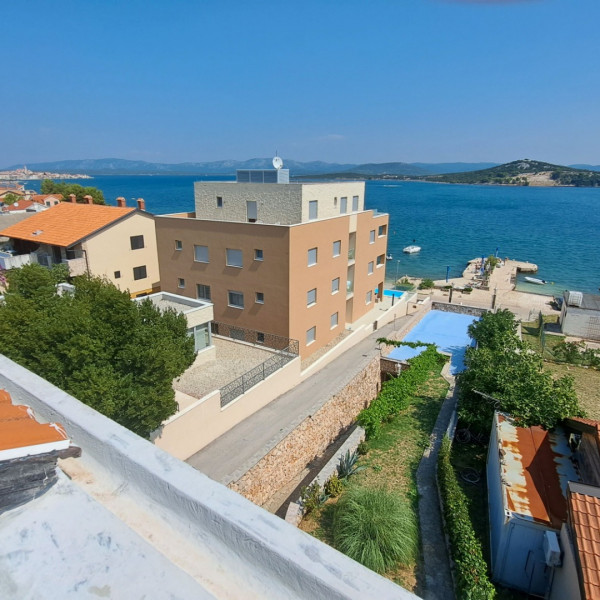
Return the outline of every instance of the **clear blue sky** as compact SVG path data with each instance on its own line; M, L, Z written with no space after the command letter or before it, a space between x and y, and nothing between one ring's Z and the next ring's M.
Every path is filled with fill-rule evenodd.
M503 162L525 157L565 164L600 162L600 0L305 0L299 1L154 0L29 0L1 3L3 92L0 101L0 166L54 160L113 157L169 163L273 156L276 148L284 158L338 162L409 162L484 161Z

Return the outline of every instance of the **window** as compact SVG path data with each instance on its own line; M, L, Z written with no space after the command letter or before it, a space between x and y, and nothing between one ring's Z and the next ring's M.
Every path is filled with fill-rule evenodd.
M377 256L377 265L378 267L383 265L384 263L385 255L383 254Z
M228 291L228 305L231 307L240 308L244 309L244 297L242 292L236 291Z
M317 294L317 289L316 288L309 290L307 293L307 307L309 307L315 304L316 304Z
M181 240L175 240L175 250L177 251L181 251L183 247L183 244Z
M226 251L226 262L227 266L242 268L242 250L236 249L231 249L227 248Z
M317 264L317 248L313 248L308 250L308 266L311 266Z
M202 300L211 301L211 289L209 285L201 284L197 284L196 289L197 287L197 298Z
M366 293L366 303L367 305L371 303L372 301L372 292L371 290Z
M138 280L146 278L147 276L146 266L144 265L142 266L134 267L133 270L133 276L134 280Z
M261 249L255 249L254 252L254 260L257 261L263 261L264 259L263 250Z
M262 292L256 292L255 302L260 304L264 304L264 293Z
M369 275L373 274L374 268L374 262L372 261L371 260L368 264L368 275Z
M335 313L330 316L330 328L332 329L338 326L338 312Z
M339 290L340 282L340 278L338 277L334 279L333 279L331 283L331 290L332 294L337 293Z
M115 279L119 279L121 276L121 272L119 271L115 271L114 273L114 277Z
M387 226L385 225L380 225L378 229L378 236L381 237L386 235L387 231Z
M264 343L265 341L265 334L262 332L257 332L257 343Z
M144 236L142 235L138 235L136 236L131 236L130 239L131 249L133 250L140 249L144 248Z
M354 212L358 211L359 203L359 196L353 196L352 201L352 211Z
M336 257L340 255L341 251L341 241L334 241L333 244L333 257Z
M371 230L370 233L369 243L372 244L375 242L375 230Z
M316 337L316 327L314 326L307 330L306 335L306 344L307 346L311 344L315 341Z
M341 197L340 200L340 214L346 214L347 212L347 197Z
M194 258L195 262L209 263L209 250L207 246L194 245Z
M318 201L316 200L311 200L313 201L309 201L309 220L313 220L318 218Z
M257 202L255 201L246 201L247 213L247 221L253 223L257 221Z
M216 197L217 208L222 208L223 206L223 198L219 196Z
M185 288L185 279L183 278L178 278L178 288Z

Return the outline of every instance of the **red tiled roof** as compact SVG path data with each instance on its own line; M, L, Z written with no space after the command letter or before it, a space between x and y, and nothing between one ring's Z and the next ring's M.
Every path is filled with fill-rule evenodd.
M0 231L0 235L12 238L64 247L68 247L91 235L101 229L117 221L134 211L134 208L124 208L102 205L79 204L67 202L59 204Z
M49 198L53 198L57 200L63 200L63 195L61 194L36 194L31 196L31 200L37 203L44 204L45 204L45 200Z
M585 600L600 600L600 498L583 493L573 491L569 494L571 523L574 532L576 547L577 547L585 596Z
M69 447L69 440L65 431L61 425L53 423L44 424L37 422L31 409L24 405L13 405L9 394L5 390L0 390L0 460L4 460L31 455L39 454L56 450L64 449Z
M25 210L33 206L34 202L33 200L26 200L20 199L11 205L5 206L2 208L3 212L12 212Z

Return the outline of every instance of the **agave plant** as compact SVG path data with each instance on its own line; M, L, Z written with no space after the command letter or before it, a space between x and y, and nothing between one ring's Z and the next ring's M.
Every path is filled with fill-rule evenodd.
M364 469L365 467L356 465L359 455L356 450L352 452L348 449L345 454L340 457L339 463L337 468L339 479L346 479Z

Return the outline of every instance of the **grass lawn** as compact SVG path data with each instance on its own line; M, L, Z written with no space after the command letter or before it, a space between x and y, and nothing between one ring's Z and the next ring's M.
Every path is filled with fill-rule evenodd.
M417 514L417 495L415 473L424 450L429 442L429 437L448 389L448 384L439 374L432 372L428 381L420 387L417 395L411 405L383 426L381 435L375 440L367 441L368 453L360 459L359 464L367 467L348 481L347 486L384 487L403 495L410 503ZM337 499L330 499L320 509L304 518L299 527L332 546L332 522L334 506ZM419 585L422 562L420 558L415 564L389 571L383 575L421 596L423 592Z
M573 376L575 389L580 402L581 407L585 410L588 418L600 420L600 371L593 369L570 364L559 364L546 361L543 367L558 377L565 375Z
M542 350L539 335L539 324L537 320L530 322L522 322L521 327L522 339L530 345L535 350L541 354ZM565 336L557 335L546 332L545 339L546 347L551 351L553 347L563 341ZM558 315L544 315L544 324L554 324L558 322Z

